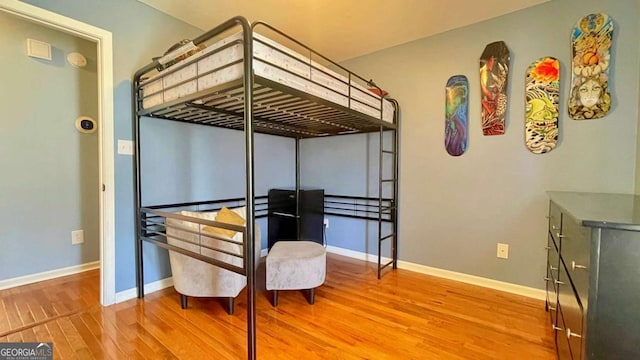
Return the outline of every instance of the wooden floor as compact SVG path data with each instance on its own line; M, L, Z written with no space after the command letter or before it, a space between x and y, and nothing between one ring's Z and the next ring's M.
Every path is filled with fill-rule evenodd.
M542 301L402 270L387 273L381 280L377 280L374 265L328 253L326 284L317 289L315 305L308 305L300 291L280 292L278 308L272 308L263 285L259 288L256 303L257 333L257 358L265 359L555 359L552 331ZM216 299L189 299L189 308L182 311L178 294L171 288L147 295L144 300L136 299L104 308L99 305L99 272L90 272L0 291L0 341L54 342L55 359L124 359L128 358L205 359L246 359L246 294L242 292L236 303L236 314L226 315L222 302ZM258 269L258 284L264 284L264 267Z

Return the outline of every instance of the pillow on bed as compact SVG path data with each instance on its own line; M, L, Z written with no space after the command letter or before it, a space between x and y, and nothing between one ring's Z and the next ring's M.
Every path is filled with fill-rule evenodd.
M214 220L220 222L241 226L245 225L246 221L243 217L235 212L230 210L226 207L222 207L222 209L218 213ZM211 234L232 238L237 232L233 230L210 226L204 226L202 230Z
M388 93L387 91L376 88L369 88L369 92L370 91L377 95L381 97L384 97L388 95Z

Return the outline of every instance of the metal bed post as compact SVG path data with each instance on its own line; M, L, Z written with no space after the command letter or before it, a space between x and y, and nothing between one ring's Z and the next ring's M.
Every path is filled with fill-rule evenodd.
M394 177L396 180L393 191L393 202L391 205L392 230L395 235L392 242L393 269L397 269L398 253L398 209L399 187L398 178L399 180L399 146L400 126L399 122L400 118L400 107L398 101L394 99L389 99L394 106L394 119L395 127L393 135L393 161Z
M136 278L137 298L144 298L144 281L143 260L142 227L142 219L140 211L140 207L142 202L140 165L141 161L140 152L140 117L138 113L140 109L140 93L139 84L141 76L155 67L158 62L153 62L135 73L133 79L132 87L133 93L133 112L132 117L134 141L135 147L133 177L134 175L135 192L134 201L135 223L135 234Z
M300 215L301 211L300 206L300 139L296 137L295 142L296 147L295 154L295 159L296 163L295 172L296 185L295 183L296 209L295 213L296 217L296 223L297 231L296 236L298 240L300 240L301 234L301 230Z
M378 178L379 182L378 193L378 222L377 226L378 242L377 246L378 250L377 255L377 278L380 279L382 267L381 263L382 241L383 243L382 228L383 198L383 170L382 170L384 162L383 156L384 154L384 144L383 140L384 134L383 126L384 125L380 124L379 129L379 165Z
M142 232L142 221L140 212L141 198L140 156L140 118L137 114L138 100L138 90L135 84L138 83L134 81L134 101L136 105L134 107L135 111L133 124L134 126L135 160L134 168L135 190L134 204L135 218L135 245L136 267L136 280L137 298L144 298L144 284Z
M255 216L254 209L255 205L254 182L254 153L253 112L253 87L254 83L253 72L253 37L251 24L244 17L236 17L235 20L241 24L245 43L243 57L244 74L243 81L244 85L245 139L246 194L246 212L247 216L246 229L245 266L247 270L247 283L248 287L247 296L248 307L247 312L247 351L249 360L256 360L256 330L255 297L256 284L255 279L255 245L254 234Z

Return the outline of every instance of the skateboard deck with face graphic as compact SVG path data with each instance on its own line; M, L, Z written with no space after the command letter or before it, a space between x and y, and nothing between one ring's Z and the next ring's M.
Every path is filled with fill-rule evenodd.
M558 59L551 57L543 57L533 62L528 68L526 73L525 88L526 99L525 106L525 142L528 149L535 154L547 153L555 148L558 137L558 114L560 91L559 85L560 65Z
M572 31L572 74L571 89L568 106L569 115L573 119L579 120L584 119L596 119L604 117L611 108L611 96L608 88L609 80L610 51L612 43L612 37L614 26L612 19L608 15L601 13L587 15L579 20Z
M482 130L484 135L500 135L505 133L505 121L507 109L507 97L508 79L510 56L509 50L503 41L499 41L488 44L481 55L480 62L481 110Z
M448 79L446 86L445 113L445 147L448 153L453 156L460 156L466 151L468 138L468 101L469 87L467 77L463 75L454 75Z

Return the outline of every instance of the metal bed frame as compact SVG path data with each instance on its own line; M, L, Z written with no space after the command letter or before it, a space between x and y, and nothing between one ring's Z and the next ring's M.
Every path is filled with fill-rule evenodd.
M397 229L399 105L397 101L387 98L395 107L393 123L382 120L383 101L380 97L380 119L351 109L351 91L362 91L351 84L354 79L382 91L373 81L362 78L264 22L249 23L244 17L234 17L193 40L191 48L238 27L242 29L242 38L224 47L241 43L243 48L243 78L201 91L146 109L142 107L143 96L141 83L164 59L157 59L137 71L133 78L133 106L135 151L136 275L137 296L144 298L144 272L142 247L144 240L165 249L178 252L247 276L247 359L256 359L255 277L254 256L255 219L267 216L268 206L265 196L254 196L254 132L296 138L296 191L300 190L300 139L323 136L378 132L380 137L378 197L360 197L337 195L325 195L325 215L329 215L378 221L378 279L386 266L397 268ZM151 206L142 207L140 139L140 121L141 117L148 117L220 127L245 131L245 167L246 179L245 198ZM348 75L349 103L346 107L256 75L253 71L253 43L258 40L253 37L253 31L259 25L308 51L309 63L304 63L315 71L324 71L311 63L312 56L328 63ZM168 243L166 237L166 220L171 218L243 232L243 266L236 266ZM246 205L246 225L242 227L175 214L176 209L216 210L227 204ZM390 241L391 260L383 264L381 252L383 243ZM176 71L194 62L187 59L172 66L169 71ZM389 222L392 228L388 234L383 234L382 222ZM185 53L179 49L165 56L173 59ZM391 132L391 145L384 143L385 132ZM385 165L390 170L391 178L382 178ZM201 249L207 247L200 242Z

